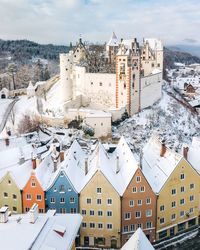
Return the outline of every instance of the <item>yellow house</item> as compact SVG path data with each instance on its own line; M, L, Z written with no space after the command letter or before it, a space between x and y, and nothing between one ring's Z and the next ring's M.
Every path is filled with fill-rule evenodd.
M8 172L1 171L0 176L1 174L0 185L0 207L4 206L8 206L10 211L13 213L22 213L22 198L21 191L23 188L27 180L30 175L32 167L31 162L32 161L28 161L24 163L25 164L15 166L10 168Z
M114 248L119 248L121 244L121 197L135 172L138 166L128 146L123 138L121 138L120 142L112 155L108 155L102 145L99 143L93 153L88 159L88 168L89 170L86 176L85 184L80 193L80 212L83 216L83 220L80 232L81 238L81 245L86 247L87 246Z
M194 168L181 155L174 152L165 146L164 142L161 142L153 136L144 148L143 153L142 168L144 174L151 185L154 191L158 195L157 202L157 215L156 238L159 240L181 233L190 228L195 228L198 224L199 193L199 183L200 179L198 174Z

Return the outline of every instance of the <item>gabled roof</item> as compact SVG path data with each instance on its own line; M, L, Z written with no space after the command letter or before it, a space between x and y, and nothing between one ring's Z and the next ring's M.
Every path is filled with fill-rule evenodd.
M117 46L119 45L119 44L116 34L113 32L111 37L107 44L107 46L114 46L112 47Z
M142 165L142 170L147 180L155 193L159 193L161 189L179 162L182 158L182 156L180 155L168 148L166 148L166 151L163 157L160 156L161 148L162 144L157 137L154 136L153 135L145 146L143 150Z
M154 248L149 241L146 236L143 232L141 228L138 228L134 234L132 236L125 244L121 249L122 250L154 250Z
M187 158L187 159L200 175L200 137L193 137L192 142L188 149Z

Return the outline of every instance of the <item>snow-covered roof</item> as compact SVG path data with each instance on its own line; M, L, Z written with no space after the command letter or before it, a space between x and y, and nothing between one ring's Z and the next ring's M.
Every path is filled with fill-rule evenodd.
M154 250L154 248L149 241L143 232L141 228L138 228L134 234L132 236L125 244L121 249L122 250Z
M111 37L107 44L107 46L118 46L119 44L117 37L114 32L113 32Z
M162 72L160 69L156 68L152 71L152 75L153 74L163 73Z
M191 145L187 148L189 148L187 155L187 159L200 175L200 156L199 158L200 152L200 137L193 137Z
M151 49L155 51L156 50L163 50L163 48L162 41L156 38L146 38L144 39L146 43L147 42L148 42Z
M36 250L52 249L67 250L71 249L74 241L79 229L82 220L82 216L78 214L61 214L57 215L55 212L49 210L46 214L40 214L35 222L36 223L30 223L29 213L25 214L16 215L12 215L9 219L7 223L0 223L1 247L3 249L9 250L13 250L17 248L21 250L33 249ZM58 234L54 229L59 227L65 228L65 231L63 237Z
M155 193L159 193L164 184L175 168L180 160L183 157L172 150L166 147L166 151L163 157L160 156L160 155L162 144L155 136L152 136L148 142L145 146L143 150L142 165L142 170L145 176Z
M30 90L35 90L35 85L34 87L31 81L30 81L28 86L27 89Z

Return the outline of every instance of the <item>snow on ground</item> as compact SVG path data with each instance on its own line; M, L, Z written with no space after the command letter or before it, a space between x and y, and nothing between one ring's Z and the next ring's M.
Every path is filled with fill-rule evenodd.
M19 99L14 106L12 111L8 119L6 126L7 127L11 128L12 131L16 131L19 123L24 115L27 114L31 115L38 114L37 109L37 101L36 97L33 97L29 98L26 96L20 96ZM0 110L2 110L1 108Z
M161 139L165 139L167 144L170 148L174 148L176 151L180 151L183 143L190 143L193 136L200 136L200 125L198 121L196 116L192 115L190 111L178 102L172 97L167 94L165 90L163 90L163 94L161 100L157 103L151 107L146 109L121 123L118 127L113 127L113 134L114 138L118 138L123 135L127 139L132 149L138 153L139 155L143 147L152 134L158 135Z
M14 100L12 99L0 99L0 123L1 123L6 111L6 110L11 102Z

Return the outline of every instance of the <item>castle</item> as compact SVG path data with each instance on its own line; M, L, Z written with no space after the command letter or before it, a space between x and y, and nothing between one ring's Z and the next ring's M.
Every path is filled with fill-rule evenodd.
M60 54L60 83L62 90L62 99L65 110L72 108L79 108L83 106L88 106L94 109L103 110L111 113L114 119L119 117L126 110L130 116L151 105L161 98L162 73L163 69L163 46L161 41L157 39L144 39L141 47L136 39L125 40L121 39L120 43L114 33L106 46L103 60L109 65L115 65L115 73L105 73L100 72L94 73L89 72L88 68L81 65L81 62L89 60L90 52L80 39L76 47L67 54Z

